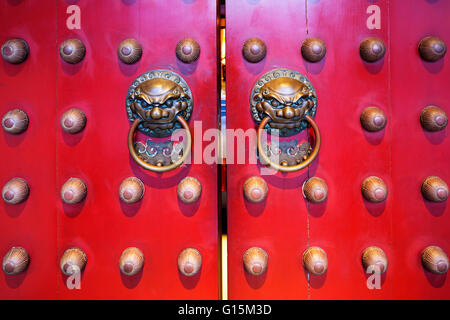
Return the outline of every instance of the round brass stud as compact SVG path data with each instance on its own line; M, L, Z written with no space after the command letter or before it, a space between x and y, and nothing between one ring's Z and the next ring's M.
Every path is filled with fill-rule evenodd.
M60 46L60 50L59 50L61 58L66 62L71 64L75 64L81 62L85 56L86 50L86 49L83 43L78 39L68 39L63 42Z
M248 178L245 182L243 186L243 190L245 198L249 201L254 203L258 203L264 201L267 196L268 191L268 187L266 182L261 178L256 176L255 176Z
M449 267L449 260L446 254L440 247L434 246L429 246L424 249L421 255L422 264L424 268L430 272L437 274L443 274L447 272Z
M245 270L249 273L255 276L258 276L262 274L266 271L268 264L268 255L264 249L257 247L253 247L246 250L243 256L243 261Z
M2 268L5 273L9 275L15 275L21 273L26 270L29 264L30 258L28 252L24 248L20 247L13 247L3 256Z
M364 180L361 186L362 195L367 201L377 203L386 200L388 193L387 187L385 183L381 178L374 176L370 176Z
M64 202L68 204L76 204L82 201L83 201L86 196L87 192L87 188L85 183L80 179L76 178L69 178L64 184L61 189L61 197Z
M247 61L252 63L256 63L264 59L266 55L266 47L265 43L261 40L257 38L251 38L245 41L242 49L242 53L244 57Z
M126 203L135 203L141 200L143 196L145 191L145 187L141 180L135 177L129 177L124 179L120 185L119 190L119 196L122 201Z
M3 44L1 48L1 54L4 60L12 64L19 64L25 61L28 56L29 52L29 47L26 41L22 39L10 39Z
M61 126L64 131L69 133L74 134L81 132L85 127L87 119L83 111L79 109L75 108L72 108L68 110L62 115L60 122Z
M200 52L200 46L194 39L190 38L184 38L177 43L176 50L176 55L179 60L185 63L191 63L195 61L199 58Z
M306 181L303 186L303 194L305 198L309 201L313 203L319 203L325 201L328 195L328 187L325 181L322 179L318 177L312 177Z
M124 63L129 64L133 64L137 62L141 59L142 53L142 47L138 41L134 39L126 39L119 44L117 51L118 56L120 60Z
M440 178L436 176L428 176L423 182L421 188L422 193L424 198L429 201L436 202L442 202L448 199L449 193L449 189L447 183Z
M447 50L445 42L438 37L430 36L431 37L426 37L421 40L418 46L419 53L422 58L426 61L430 62L434 62L439 60L445 56Z
M28 116L27 116L26 112L20 109L14 109L9 111L3 116L2 121L2 128L7 132L13 134L19 134L23 132L28 128L29 120Z
M202 188L201 184L196 178L192 177L186 177L180 181L177 187L177 193L178 197L182 202L187 203L192 203L198 201L199 197L201 196Z
M388 260L386 255L382 249L378 247L374 246L373 246L366 248L362 253L361 260L362 258L362 264L364 268L364 270L366 270L370 267L376 267L378 272L382 273L386 272L388 265Z
M386 50L385 46L382 40L374 37L368 37L361 42L360 47L360 52L361 58L367 62L375 62L383 58L385 54Z
M193 276L198 273L201 267L202 263L202 257L200 253L197 249L191 248L186 248L179 254L178 259L178 268L181 273L186 276Z
M25 179L15 177L8 181L4 186L2 190L2 197L5 202L11 204L17 204L21 203L27 199L29 194L29 187Z
M438 107L434 106L426 106L422 111L420 115L420 121L422 126L425 130L433 132L442 130L446 127L448 123L448 119L447 115L444 110Z
M328 266L328 262L327 255L325 251L319 247L309 247L303 254L303 265L307 271L315 275L320 275L326 272Z
M372 132L376 132L381 130L386 126L387 120L386 114L380 109L376 107L369 107L365 109L364 109L360 116L360 118L361 126L367 131Z
M119 267L122 273L129 276L133 276L142 270L144 263L144 256L141 250L135 247L129 247L123 251L119 260Z
M85 267L87 262L87 257L85 253L81 249L77 248L70 248L65 250L62 257L60 261L60 268L64 275L69 276L82 271Z
M304 59L310 62L317 62L321 60L322 60L326 53L326 46L325 44L321 39L317 38L308 38L302 43L301 50L302 55Z

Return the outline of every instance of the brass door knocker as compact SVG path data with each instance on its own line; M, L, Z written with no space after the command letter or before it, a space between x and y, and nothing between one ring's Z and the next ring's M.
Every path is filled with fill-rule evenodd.
M126 106L128 117L132 123L128 135L128 149L133 159L143 168L157 172L165 172L175 169L185 161L191 151L192 139L189 126L187 122L191 115L193 106L192 95L189 87L183 78L174 72L167 70L153 70L139 76L129 88L126 100ZM157 137L168 137L178 129L185 129L185 146L180 149L179 144L173 147L171 142L162 147L148 139L146 146L140 142L134 142L134 135L137 129L148 136Z
M277 170L285 172L291 172L303 169L309 165L317 156L320 148L321 142L320 132L318 126L314 120L317 106L317 97L314 88L308 79L303 75L296 71L285 69L275 69L265 74L258 79L252 90L250 100L251 112L254 120L259 124L257 132L257 147L260 158L271 167ZM287 165L287 163L277 164L269 157L266 151L266 147L263 142L263 134L265 128L269 133L275 129L278 130L279 136L291 136L300 132L309 126L308 125L312 127L315 137L314 147L304 161L295 165Z

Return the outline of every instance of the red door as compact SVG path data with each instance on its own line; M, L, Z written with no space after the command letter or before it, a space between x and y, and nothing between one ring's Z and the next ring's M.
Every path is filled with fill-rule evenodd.
M16 176L27 179L30 189L29 197L21 204L2 204L0 246L3 255L13 246L21 246L29 252L30 260L26 271L16 275L5 275L0 282L2 298L115 299L218 299L217 167L183 159L189 152L179 153L176 141L172 143L173 129L189 126L192 134L192 154L202 152L200 131L194 131L194 122L200 122L203 129L216 128L217 82L216 47L216 5L214 1L195 2L178 0L159 2L129 1L90 1L70 2L61 0L50 5L35 1L7 1L2 4L2 42L12 38L24 38L29 46L29 57L21 64L2 63L2 113L19 106L28 113L30 124L26 132L16 135L4 131L1 148L5 163L1 170L2 184ZM134 136L132 124L137 118L140 122Z
M444 84L449 80L445 43L449 43L446 16L450 9L447 3L428 0L412 4L407 1L388 2L322 1L228 1L227 9L227 129L256 129L262 119L268 118L267 129L282 128L279 147L270 149L284 172L268 173L260 160L255 164L240 164L228 158L228 197L229 298L234 299L256 298L275 299L354 299L449 298L450 290L446 277L449 249L449 214L447 204L449 175L448 164L450 159L446 123L450 95ZM318 143L318 136L313 124L301 131L289 128L307 109L319 129L321 142L317 157L301 170L295 170L311 160L315 153L302 154L302 143L308 141L314 150ZM316 110L306 103L306 95L316 99ZM420 120L421 110L430 105L440 108L424 111L424 125ZM254 156L250 140L246 146L249 159ZM423 42L419 54L418 44L427 36L438 37ZM264 145L258 152L266 152Z

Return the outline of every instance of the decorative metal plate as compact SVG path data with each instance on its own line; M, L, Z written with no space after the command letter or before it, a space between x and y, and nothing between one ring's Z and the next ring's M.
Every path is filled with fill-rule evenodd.
M182 128L181 124L175 120L178 115L182 116L186 121L190 118L193 107L193 102L191 90L184 79L176 73L169 70L152 70L137 77L129 88L126 99L126 107L128 118L131 122L141 117L142 121L138 128L138 130L150 136L157 137L164 137L169 136L177 129Z
M317 107L317 96L314 88L306 76L296 71L288 69L274 69L260 77L256 82L251 92L250 101L250 108L253 119L259 124L265 116L272 118L265 129L273 133L273 129L278 129L279 136L290 136L299 133L309 125L304 118L307 114L314 118Z

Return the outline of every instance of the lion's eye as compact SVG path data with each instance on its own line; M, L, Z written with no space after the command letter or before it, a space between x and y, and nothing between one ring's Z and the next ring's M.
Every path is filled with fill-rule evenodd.
M309 92L309 90L306 86L305 88L304 86L303 91L305 93Z
M174 89L173 92L173 94L178 94L179 93L178 89Z
M279 102L275 100L272 100L271 103L272 106L275 107L279 106Z
M167 106L171 107L173 104L172 100L168 100L166 103Z

